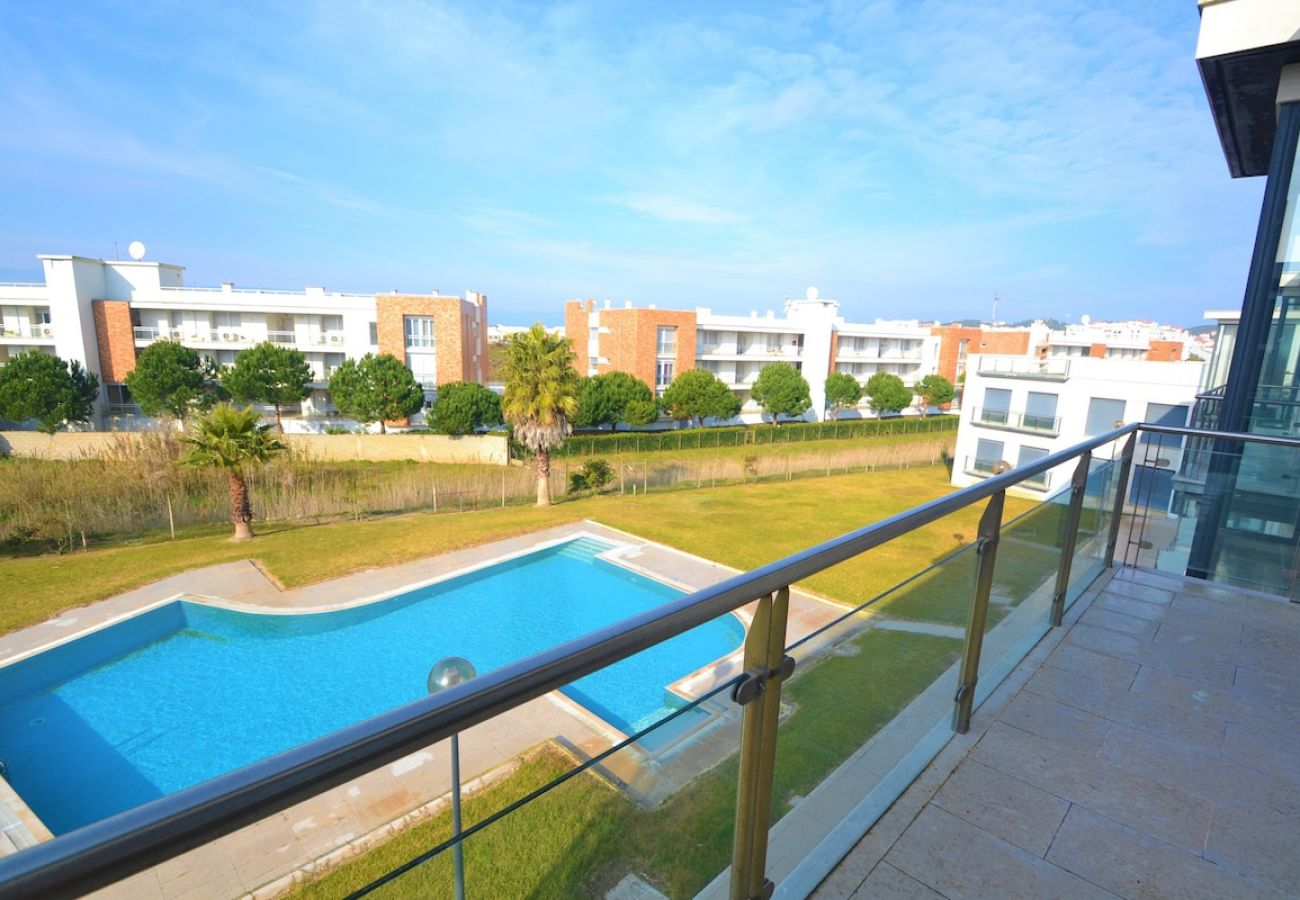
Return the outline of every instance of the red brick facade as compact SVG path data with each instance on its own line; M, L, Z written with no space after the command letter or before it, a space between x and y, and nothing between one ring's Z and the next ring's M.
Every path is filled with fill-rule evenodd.
M93 300L92 305L100 365L99 373L102 384L121 384L136 365L136 350L129 301L117 301Z
M474 305L457 297L396 294L381 294L376 296L377 331L379 353L388 353L406 362L405 316L428 316L434 321L436 379L438 384L459 381L486 382L487 366L487 332L485 324L481 324L476 332L474 326L477 310ZM482 322L486 323L486 311L484 307Z
M667 310L642 308L596 309L595 301L587 300L566 302L565 334L572 341L577 371L585 375L591 370L589 344L592 314L595 313L601 330L597 337L599 357L608 361L594 365L597 372L623 371L633 375L655 388L658 353L658 329L662 326L676 328L676 353L674 361L674 375L695 368L696 316L693 311Z
M999 354L1024 355L1028 353L1030 334L1028 330L1014 330L986 331L977 327L950 325L932 327L932 333L941 337L938 367L938 374L955 383L958 376L958 364L961 342L967 341L966 355L985 354Z
M1153 361L1181 361L1184 345L1178 341L1168 341L1151 339L1146 359Z

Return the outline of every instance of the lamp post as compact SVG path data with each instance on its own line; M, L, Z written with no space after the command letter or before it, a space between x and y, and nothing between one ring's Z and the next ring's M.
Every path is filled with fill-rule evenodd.
M455 900L465 900L464 884L463 849L459 838L461 834L461 785L459 769L459 757L458 734L453 733L450 738L452 783L452 822L453 838L457 840L453 847L455 878ZM477 672L469 661L460 657L449 657L441 660L433 666L429 673L427 681L428 693L434 694L474 678Z

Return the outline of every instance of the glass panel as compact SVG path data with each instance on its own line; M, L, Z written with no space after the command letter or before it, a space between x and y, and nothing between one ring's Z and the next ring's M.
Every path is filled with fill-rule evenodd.
M1124 399L1091 398L1085 428L1085 435L1092 436L1102 434L1113 429L1123 422L1126 403Z
M1002 423L1006 423L1010 406L1011 392L1007 389L986 388L983 407L983 417L985 421L994 421Z
M1119 464L1109 459L1098 459L1101 454L1118 451L1113 443L1109 448L1098 448L1092 462L1085 486L1085 491L1066 597L1067 609L1085 591L1106 567L1106 549L1109 542L1111 514L1115 497L1115 473Z
M631 872L670 896L692 896L702 889L731 862L741 711L729 698L734 679L723 679L690 703L671 691L664 695L679 708L629 741L610 723L567 697L570 687L469 730L460 737L464 876L467 897L601 896ZM449 741L426 750L426 793L436 800L427 814L382 845L331 870L306 886L301 896L342 897L412 862L416 864L374 892L373 897L453 897L455 881L449 787ZM539 718L560 722L561 733L512 759L481 770L499 738L532 719L531 733L550 734L551 722ZM607 674L630 661L602 670Z
M1003 459L1004 442L980 438L977 443L976 458L977 461L991 464Z
M1190 441L1178 467L1169 477L1171 488L1167 501L1162 492L1165 467L1150 467L1160 474L1149 478L1141 491L1133 495L1134 534L1125 549L1127 560L1182 575L1190 567L1205 571L1210 579L1292 598L1300 597L1300 543L1297 539L1300 520L1300 448L1222 441ZM1198 529L1204 547L1198 547Z

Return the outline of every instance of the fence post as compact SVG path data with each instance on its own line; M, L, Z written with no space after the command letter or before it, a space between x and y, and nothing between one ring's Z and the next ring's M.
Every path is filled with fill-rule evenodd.
M1137 434L1135 432L1129 436L1121 452L1121 462L1115 502L1112 512L1112 518L1106 551L1106 567L1113 567L1120 525L1128 489Z
M973 707L989 601L996 562L996 553L1005 498L1005 491L1000 491L991 497L980 520L976 548L978 567L974 593L969 611L961 664L959 685L954 699L953 730L964 735L968 730Z
M508 469L502 469L501 492L501 505L503 509L507 504L507 482L506 478Z
M753 900L770 897L775 887L765 876L782 683L794 672L794 659L784 654L789 598L789 587L782 587L775 595L760 598L746 638L744 652L744 675L732 690L732 700L744 707L743 713L730 890L731 900Z
M1085 496L1091 460L1091 453L1086 451L1081 454L1071 480L1071 497L1065 525L1065 531L1062 542L1061 558L1058 569L1050 616L1051 627L1059 627L1062 623L1066 598Z

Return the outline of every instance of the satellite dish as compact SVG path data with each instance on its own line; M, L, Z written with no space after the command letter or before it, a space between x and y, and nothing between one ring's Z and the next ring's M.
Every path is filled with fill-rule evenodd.
M818 299L819 295L818 289L814 286L811 286L806 289L805 296L807 300L814 301Z
M1080 321L1082 325L1086 326L1090 324L1091 320L1090 315L1085 314L1080 317Z
M128 252L131 258L137 261L142 260L146 252L146 246L142 241L134 240L128 246Z

